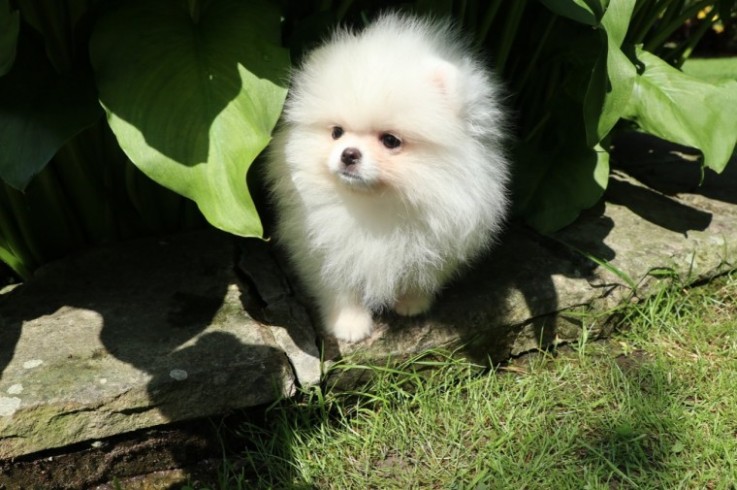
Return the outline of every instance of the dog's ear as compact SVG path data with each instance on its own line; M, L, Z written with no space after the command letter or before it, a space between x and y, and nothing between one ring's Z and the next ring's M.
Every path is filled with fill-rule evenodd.
M447 101L450 107L456 111L460 110L460 104L461 100L459 92L459 84L458 80L459 76L457 67L447 61L437 58L428 61L427 71L431 82Z

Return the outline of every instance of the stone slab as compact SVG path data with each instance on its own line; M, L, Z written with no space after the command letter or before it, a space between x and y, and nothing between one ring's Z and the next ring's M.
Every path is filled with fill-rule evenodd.
M294 392L295 376L287 356L270 329L250 317L243 310L243 294L234 272L235 249L231 238L215 231L182 235L165 241L151 239L97 249L41 268L31 281L0 298L0 459L181 420L224 413L233 409L265 403Z
M256 240L236 240L211 230L159 240L150 239L96 249L43 267L30 282L0 296L0 459L12 457L179 420L192 419L268 402L323 379L323 359L329 364L346 357L372 363L400 360L429 349L457 349L480 362L499 361L542 347L577 340L585 328L592 337L608 334L607 322L581 323L581 310L606 312L629 300L646 297L663 277L678 277L684 285L732 269L737 262L737 164L733 163L721 177L708 174L700 187L700 173L687 150L636 135L617 147L613 157L621 163L613 172L606 198L571 226L551 236L541 236L520 225L510 225L500 244L446 289L428 314L411 320L388 314L378 318L379 328L368 340L355 344L338 343L314 329L314 315L284 263L268 243Z
M703 183L694 151L641 134L633 133L619 139L613 153L615 164L605 198L595 207L583 213L574 224L550 236L541 236L519 225L511 225L499 246L445 290L427 315L412 320L386 314L382 319L380 328L369 339L357 344L331 343L325 358L334 359L347 355L376 363L391 358L404 358L431 348L461 350L477 360L499 362L528 351L578 339L585 327L590 338L608 335L611 325L605 322L582 325L579 312L585 310L605 313L624 303L646 297L661 280L677 278L684 286L737 268L737 163L732 162L721 176L707 170Z

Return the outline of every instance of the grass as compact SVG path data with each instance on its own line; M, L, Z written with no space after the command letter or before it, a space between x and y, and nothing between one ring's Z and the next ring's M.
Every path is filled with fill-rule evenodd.
M591 342L584 336L577 345L523 357L491 370L471 364L456 356L430 353L393 368L341 365L335 369L368 371L372 375L369 383L353 392L315 388L270 408L260 424L244 424L239 431L248 449L229 466L230 483L223 483L222 488L409 489L737 489L737 274L730 274L704 286L683 290L674 286L663 289L652 298L623 311L621 331L607 342Z

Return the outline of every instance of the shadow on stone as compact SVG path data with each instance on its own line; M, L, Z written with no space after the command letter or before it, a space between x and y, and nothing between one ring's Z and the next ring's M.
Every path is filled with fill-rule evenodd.
M543 237L519 224L510 224L504 236L499 237L498 245L459 273L457 278L442 291L429 313L409 319L389 312L375 316L379 327L368 340L354 344L343 343L321 331L318 313L286 258L286 253L273 243L245 240L241 241L240 271L262 302L245 306L251 316L267 323L286 325L310 321L319 333L317 341L322 349L322 358L329 363L347 356L368 359L374 364L389 358L400 360L427 349L447 348L460 351L480 362L498 362L530 349L551 344L561 323L549 317L560 309L554 279L555 274L580 278L587 277L597 265L554 238ZM592 244L591 249L606 259L614 258L614 252L601 242L613 226L612 219L598 216L597 226L588 231L587 238ZM274 218L266 196L256 193L256 200L267 232L273 228ZM263 189L256 183L263 178L261 166L257 162L249 173L249 182L253 181L252 189Z
M704 170L702 181L701 154L696 149L668 142L650 135L633 131L618 134L613 141L612 157L615 168L624 171L655 191L670 196L681 194L694 194L726 203L737 204L737 157L733 157L723 172L719 174L708 168Z
M294 282L289 279L283 268L283 262L279 260L273 246L269 242L258 239L239 239L237 247L239 252L236 270L242 286L241 303L244 309L253 319L270 326L278 344L284 349L296 374L298 384L309 385L319 383L321 377L320 354L317 335L314 328L315 322L309 309L309 305L298 292L294 291Z
M556 276L583 279L591 277L597 265L576 250L553 237L543 237L518 224L510 224L507 231L494 249L464 270L439 296L430 312L419 317L407 318L388 312L377 316L378 329L368 340L354 344L339 342L329 335L322 335L323 358L328 361L336 361L346 356L371 359L372 364L390 359L399 360L428 349L442 348L460 351L478 362L500 362L528 350L551 345L559 338L577 338L580 326L572 316L563 320L555 315L560 308ZM616 254L602 242L613 226L612 220L592 211L591 225L586 234L586 242L579 245L610 261ZM311 304L280 252L276 250L276 255L299 297L300 304Z
M6 368L10 363L14 356L14 351L20 337L23 323L26 319L23 314L19 315L14 315L12 311L5 314L0 314L0 318L3 322L0 326L0 378L1 380ZM40 308L39 314L47 314L52 312L47 310ZM13 305L8 305L14 309ZM10 300L6 303L12 303Z
M625 206L642 218L659 226L686 236L689 231L693 230L702 231L707 229L712 219L712 214L692 207L645 187L638 186L614 174L610 178L606 194L607 201Z
M560 331L573 327L577 338L580 325L573 319L555 318L562 305L556 277L590 279L597 265L576 250L553 237L542 236L519 224L511 224L497 247L466 271L442 293L428 319L436 328L446 329L459 339L462 347L471 358L478 362L501 362L527 351L554 345L558 339L569 339L572 333ZM614 258L614 252L603 244L603 239L612 228L611 221L594 213L591 218L598 224L586 238L592 244L581 247L585 250L592 250L609 260Z
M241 294L233 271L235 254L231 237L210 231L168 238L169 242L142 240L111 248L102 247L43 267L32 281L0 299L0 356L4 368L0 382L0 459L176 421L225 414L232 410L264 404L294 392L295 375L284 352L276 342L269 328L254 321L241 309Z
M377 316L378 329L367 341L349 345L316 333L313 313L280 254L269 243L242 239L235 248L231 237L211 231L174 237L167 241L145 240L95 250L42 267L35 279L0 298L0 459L176 421L226 413L234 409L263 405L294 392L296 385L310 386L321 381L321 358L329 363L345 357L373 364L402 360L429 349L459 350L478 362L500 362L524 352L577 339L585 327L591 339L608 333L605 324L581 325L580 311L606 312L637 295L644 298L658 282L652 270L667 270L687 284L723 272L736 263L735 226L737 219L735 184L729 167L714 186L690 189L716 197L677 192L675 180L646 188L636 179L618 171L613 177L608 199L582 214L575 224L549 236L541 236L514 222L491 251L460 274L441 294L428 314L410 320L389 313Z

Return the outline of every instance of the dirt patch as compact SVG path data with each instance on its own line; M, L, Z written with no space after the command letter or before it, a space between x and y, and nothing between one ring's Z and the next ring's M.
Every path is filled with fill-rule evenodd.
M621 354L615 357L615 361L621 370L626 374L632 373L640 370L642 366L652 361L652 356L643 350L641 349L636 349L627 354Z
M41 489L45 490L104 489L122 488L131 489L169 489L180 488L189 482L202 486L214 486L217 482L217 475L224 444L219 439L213 424L206 419L183 425L144 431L103 441L99 441L53 452L33 455L12 461L0 461L0 489Z

